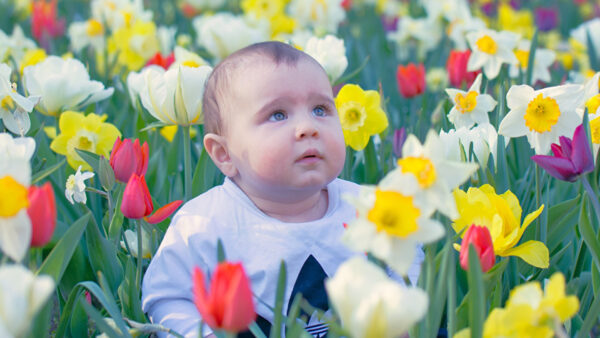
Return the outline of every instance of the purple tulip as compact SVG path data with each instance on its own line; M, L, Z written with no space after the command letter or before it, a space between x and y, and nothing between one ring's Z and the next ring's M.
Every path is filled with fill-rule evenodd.
M405 141L407 137L406 131L404 127L401 128L394 131L393 140L393 151L394 155L398 158L402 158L402 148Z
M557 26L558 18L558 11L554 8L537 8L535 11L535 20L538 27L540 31L545 32L549 31L553 29Z
M579 176L590 172L594 170L594 160L592 152L589 146L583 125L579 125L575 130L572 140L564 136L559 137L560 145L556 144L550 145L555 156L539 155L532 156L532 160L545 170L552 176L561 180L572 182L576 181Z

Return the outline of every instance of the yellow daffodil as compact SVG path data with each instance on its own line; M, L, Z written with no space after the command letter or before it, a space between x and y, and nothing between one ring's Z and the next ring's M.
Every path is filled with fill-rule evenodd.
M370 136L383 132L388 127L388 120L386 115L380 105L380 97L379 93L373 90L364 91L360 86L352 84L348 84L343 86L335 99L335 103L340 119L346 144L358 151L364 149L369 141Z
M482 74L479 74L467 92L458 89L448 88L446 92L450 98L455 104L448 114L449 121L453 123L456 128L466 127L470 129L475 123L480 124L489 123L488 113L494 109L497 103L490 94L480 93L480 89L482 80Z
M456 188L454 195L460 217L454 219L453 228L457 233L474 224L487 227L491 234L495 253L500 256L516 256L521 258L529 264L539 268L547 268L549 264L549 252L544 243L531 240L516 246L525 230L543 210L544 206L527 215L521 225L521 207L516 197L510 190L500 195L496 194L495 189L491 186L486 184L478 188L472 187L465 192ZM458 250L461 246L455 245Z
M73 169L77 169L80 165L85 170L91 171L92 169L77 153L75 149L85 150L108 158L111 150L117 137L121 137L121 132L113 125L109 123L105 123L107 116L99 116L93 113L86 116L82 113L71 111L67 111L60 115L59 125L60 133L50 144L50 148L54 151L59 154L65 155L69 164Z
M501 30L511 31L519 34L526 38L530 38L533 36L534 28L534 23L531 11L526 9L517 11L512 8L510 4L504 3L498 7L498 22Z
M23 74L23 71L25 67L37 64L46 59L47 55L45 50L41 48L36 48L38 49L31 49L26 52L25 53L21 61L20 68L19 67L20 74Z
M343 325L350 334L350 337L401 337L426 314L428 303L427 293L417 287L404 287L386 275L386 273L374 264L361 257L354 257L343 263L337 270L334 276L326 281L326 290L332 305L340 316Z
M124 26L114 32L109 38L107 43L109 55L117 55L117 64L129 70L137 70L143 67L147 60L159 51L159 41L157 35L157 30L154 22L150 21L145 22L138 19L132 26Z

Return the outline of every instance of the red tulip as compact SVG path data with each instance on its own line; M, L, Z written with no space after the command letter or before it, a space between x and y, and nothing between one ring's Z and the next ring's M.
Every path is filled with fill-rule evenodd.
M26 209L31 222L32 230L31 247L42 247L48 243L52 237L56 224L57 213L56 212L56 205L53 190L50 183L46 182L42 187L31 186L28 191L29 207Z
M459 258L461 266L464 270L468 270L468 253L470 244L473 244L479 258L483 272L486 272L493 267L495 261L495 257L491 235L488 228L484 226L471 225L467 230L463 238Z
M38 1L34 1L32 5L32 34L42 47L49 50L49 43L51 38L62 36L65 30L65 18L59 19L57 17L57 0L52 0L48 2L45 0L40 0Z
M399 65L397 71L397 81L399 90L403 97L410 98L422 94L425 90L425 70L423 64L416 66L412 63L410 63L406 66Z
M196 266L193 273L193 287L194 301L203 321L213 329L218 330L222 330L233 333L246 330L251 323L256 319L256 314L253 302L251 289L249 280L241 263L233 263L225 262L219 264L213 274L209 290L206 289L204 273Z
M122 140L118 137L112 149L110 159L110 164L115 174L115 178L120 181L126 183L134 172L139 176L146 174L148 162L148 145L146 141L141 147L138 138L133 142L129 139Z
M470 87L480 71L468 72L467 69L467 65L471 52L470 50L462 51L455 50L451 51L447 61L447 65L446 66L449 78L449 81L452 86L456 88L465 88L462 86Z
M148 223L152 224L156 224L161 222L171 215L183 202L182 200L177 200L172 202L165 205L157 210L156 211L153 215L148 217L144 217L144 218Z
M175 57L173 52L166 57L163 57L161 53L157 52L146 64L145 66L152 65L156 65L160 66L166 70L175 61Z
M145 179L144 175L139 176L134 173L131 176L124 190L122 199L121 210L124 216L131 219L140 219L152 213L153 209L153 204Z

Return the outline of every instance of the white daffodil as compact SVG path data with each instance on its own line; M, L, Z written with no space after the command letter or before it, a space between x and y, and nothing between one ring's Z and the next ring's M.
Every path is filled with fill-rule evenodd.
M467 92L457 89L447 88L446 92L454 104L448 115L449 121L453 123L456 128L466 127L469 128L476 123L478 124L489 123L488 113L494 109L497 103L489 94L480 94L480 90L482 79L482 74L478 74L478 75Z
M0 118L7 129L13 133L23 136L30 130L30 120L28 115L41 98L36 96L25 97L16 92L16 84L10 82L10 75L12 71L8 65L1 63L0 66Z
M597 57L600 55L600 18L595 18L581 24L570 32L570 36L578 42L584 46L588 46L587 42L588 40L587 36L589 35Z
M446 69L439 67L431 68L427 70L425 78L427 88L433 91L439 91L447 87L448 83L448 73Z
M351 337L400 337L425 316L428 306L428 296L422 289L412 287L408 288L402 286L390 278L376 265L360 257L355 257L346 261L339 267L334 276L325 282L327 293L332 305L341 318L342 326L349 332Z
M35 42L26 36L20 26L15 25L13 29L12 34L9 36L4 33L0 30L0 62L6 61L11 57L20 65L22 59L25 54L28 50L38 48Z
M66 182L65 187L65 195L67 199L71 204L75 204L75 202L85 204L87 200L87 197L85 192L86 186L84 181L94 176L94 172L81 172L81 166L79 166L76 173L69 176Z
M155 68L150 69L144 73L144 85L140 93L141 103L148 111L152 115L157 119L167 124L185 126L203 123L202 100L205 83L212 70L210 66L191 67L180 65L179 67L170 69L166 72Z
M171 53L175 44L175 36L177 31L177 27L173 26L159 26L157 29L157 35L159 42L160 47L160 51L163 55L167 55Z
M346 69L348 62L346 55L346 50L344 44L344 40L338 38L332 35L328 35L323 38L312 37L307 43L304 51L320 63L325 70L329 78L331 83L334 83L343 73Z
M370 252L376 257L384 261L397 273L404 276L408 275L411 280L417 280L418 272L409 275L409 269L415 260L418 250L418 245L435 241L442 237L444 233L444 229L441 223L430 218L434 210L431 204L414 196L419 191L419 184L413 175L397 175L385 178L377 187L362 186L359 195L355 197L348 197L349 202L357 209L357 218L349 222L342 238L343 242L352 249L361 252Z
M55 56L49 56L41 62L35 65L25 67L23 80L26 91L31 95L41 96L41 100L37 108L41 112L46 115L55 116L59 115L62 111L72 109L76 110L92 103L103 100L109 97L113 94L114 88L108 88L106 90L100 81L91 81L85 65L80 61L72 58L66 59Z
M240 49L254 43L269 40L269 22L265 20L259 22L258 26L250 25L243 16L235 16L231 13L217 13L219 14L201 16L194 19L192 23L197 34L197 43L207 49L209 53L219 60Z
M505 31L498 32L490 29L479 30L467 33L466 37L472 51L471 55L468 61L467 68L468 71L475 71L483 68L483 71L488 79L493 79L497 77L503 63L511 64L518 63L513 50L516 45L519 36L513 32Z
M29 204L28 195L28 189L31 179L31 170L29 162L35 150L35 141L31 138L13 138L9 133L0 133L0 250L13 260L18 262L23 259L31 241L31 223L26 210Z
M190 67L209 66L209 63L197 54L186 49L180 46L176 46L174 50L174 57L175 59L173 63L169 68L174 68L182 65Z
M594 154L597 155L600 148L600 72L598 72L584 84L582 104L575 110L582 119L586 108L588 113L591 132L591 138Z
M126 250L128 245L130 251L133 256L137 258L138 243L137 232L128 229L124 233L126 243L123 241L120 242L122 248ZM144 229L142 232L142 258L151 258L152 255L150 237L148 233Z
M488 160L491 152L495 165L497 161L496 155L497 151L497 140L498 136L496 130L493 125L487 123L480 124L472 128L468 128L464 127L450 130L448 132L440 131L440 141L445 147L446 158L453 161L464 161L471 162L476 159L469 157L469 150L472 144L474 153L482 167L487 167ZM463 158L463 149L464 150L466 158Z
M553 64L556 59L556 53L552 50L541 48L536 48L534 59L534 64L532 72L532 84L535 84L539 80L547 83L551 81L551 75L548 68ZM523 73L527 72L529 56L531 42L528 40L521 40L518 45L514 53L517 59L517 63L511 65L509 71L510 77L515 78L519 75L519 69L521 68Z
M449 23L447 30L448 35L450 39L454 44L454 48L458 50L464 50L468 49L468 46L465 35L469 32L475 31L479 31L487 28L486 24L482 19L469 15L462 17L458 17Z
M421 4L425 9L429 17L438 19L443 17L449 22L453 22L454 20L471 16L468 2L465 0L420 0Z
M535 153L543 155L549 153L551 143L558 143L560 136L571 136L576 128L582 121L575 110L580 104L583 98L583 86L574 84L569 84L560 86L548 87L537 91L527 85L515 85L510 88L507 94L507 105L510 110L500 124L498 134L510 137L518 137L526 135L531 148L535 148Z
M315 32L319 35L324 35L324 33L336 33L339 25L345 18L346 13L341 4L341 1L335 0L292 0L287 7L287 11L291 17L297 20L299 27L312 27Z
M106 45L105 38L105 32L106 30L102 22L92 18L86 21L74 22L69 25L68 34L73 52L79 52L87 46L92 46L95 51L103 51Z
M420 200L422 205L428 205L452 219L456 218L458 214L452 192L456 188L467 180L478 168L478 164L447 160L443 145L436 131L430 130L426 137L425 143L421 144L415 135L409 135L404 143L402 151L403 157L398 160L398 167L383 178L380 184L384 184L397 180L397 177L408 174L416 179L420 189L415 195L415 199Z
M146 22L152 21L153 14L152 11L143 9L143 0L93 0L91 3L91 8L92 18L104 23L108 26L110 30L114 31L126 26L131 26L138 20Z
M36 314L45 304L55 289L55 282L50 276L44 275L37 276L22 265L10 264L0 266L0 311L0 336L9 338L12 337L24 337L28 334Z
M387 39L395 43L397 53L400 59L404 59L408 57L409 49L407 46L416 45L419 58L423 58L426 52L437 48L442 36L442 28L439 20L433 19L428 17L420 18L413 18L409 16L405 16L398 21L397 30L387 34Z

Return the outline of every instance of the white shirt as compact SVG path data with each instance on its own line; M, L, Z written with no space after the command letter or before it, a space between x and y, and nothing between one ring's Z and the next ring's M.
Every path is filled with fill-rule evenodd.
M356 209L341 198L345 194L357 195L360 185L336 178L327 187L329 204L325 215L317 220L299 223L284 222L267 215L257 208L254 204L236 184L226 178L224 184L215 187L185 204L174 216L162 242L144 276L142 291L142 307L153 323L160 324L188 337L197 337L200 320L200 316L193 302L192 285L192 273L195 265L209 275L217 264L217 240L222 239L227 261L242 263L249 278L254 295L261 300L255 300L256 311L259 316L272 323L273 313L265 303L274 308L276 286L281 260L286 262L287 280L283 312L287 313L293 290L301 291L311 304L317 303L327 305L322 278L333 276L339 265L355 253L341 243L340 238L344 230L343 225L356 217ZM420 271L421 255L410 269L409 276L415 282ZM298 277L304 265L302 276ZM203 334L209 333L208 328Z

